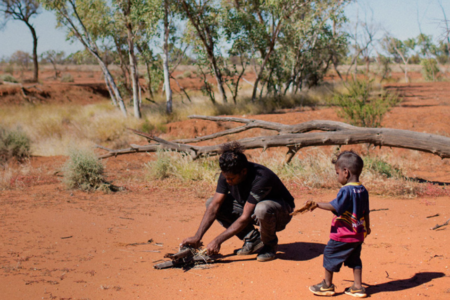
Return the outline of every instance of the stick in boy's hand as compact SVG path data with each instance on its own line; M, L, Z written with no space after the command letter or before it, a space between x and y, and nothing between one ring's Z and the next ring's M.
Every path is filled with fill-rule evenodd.
M307 211L312 211L318 207L318 206L314 201L310 200L308 200L305 204L304 206L299 209L295 210L289 215L294 216L298 214L303 213Z

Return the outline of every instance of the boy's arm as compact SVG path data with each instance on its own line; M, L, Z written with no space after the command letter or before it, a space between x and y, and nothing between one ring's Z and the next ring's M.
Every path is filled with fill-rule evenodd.
M335 208L329 203L323 202L316 202L316 207L314 208L320 208L324 210L333 211L331 212L336 212Z
M364 217L366 225L366 232L368 236L371 232L370 223L370 214L366 214Z

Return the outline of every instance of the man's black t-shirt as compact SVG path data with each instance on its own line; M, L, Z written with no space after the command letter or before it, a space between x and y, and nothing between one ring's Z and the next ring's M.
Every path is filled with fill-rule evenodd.
M295 208L294 199L276 174L266 167L258 164L249 162L247 168L247 175L244 181L236 185L232 186L228 185L225 178L221 172L216 191L217 193L226 194L230 193L233 198L243 205L244 205L247 200L249 203L256 204L263 200L283 200L293 208Z

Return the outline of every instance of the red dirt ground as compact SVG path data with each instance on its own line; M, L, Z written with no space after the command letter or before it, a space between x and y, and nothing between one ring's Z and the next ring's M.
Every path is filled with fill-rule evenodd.
M175 252L182 239L194 234L204 212L204 202L214 191L214 186L195 183L183 185L175 181L144 181L145 169L142 164L154 158L145 154L136 154L109 159L105 161L109 179L119 186L126 186L126 191L109 194L66 190L55 171L59 170L66 157L33 157L30 162L35 173L28 176L13 176L11 182L16 188L0 192L0 239L0 299L310 299L317 298L308 291L308 285L319 283L323 279L322 252L328 240L331 213L319 210L295 217L283 232L279 233L278 260L264 263L257 262L254 255L239 257L231 255L242 243L235 237L222 244L222 259L205 269L192 269L186 272L180 269L156 270L152 266L168 252ZM441 224L450 218L450 197L435 197L431 195L405 200L405 199L371 196L371 209L386 209L375 211L371 215L372 233L363 244L362 259L364 264L363 281L373 299L450 299L450 278L449 226L436 230L430 230L437 224ZM395 84L388 87L403 93L406 100L387 115L383 124L387 127L450 135L450 85L446 83L416 83L411 85ZM409 150L381 149L387 154L417 161L417 167L407 176L442 182L450 182L450 163L428 154L418 155ZM332 108L250 117L289 124L315 119L340 120ZM212 133L229 125L225 123L218 125L203 121L190 120L170 124L167 136L190 137ZM293 184L288 184L298 206L307 200L328 201L334 198L337 191L301 189ZM334 278L339 298L349 298L343 294L344 288L351 285L352 272L344 267ZM204 238L205 244L223 230L216 222ZM126 244L146 242L152 238L151 244L132 246Z

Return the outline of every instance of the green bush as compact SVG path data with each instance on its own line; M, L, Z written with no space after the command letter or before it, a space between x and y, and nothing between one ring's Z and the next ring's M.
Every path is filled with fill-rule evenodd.
M402 178L404 177L402 171L398 168L397 168L385 161L378 157L366 156L363 158L364 162L364 171L372 171L383 176L387 178Z
M22 130L18 129L14 130L10 130L0 127L0 163L4 163L13 158L17 159L18 161L22 161L29 157L31 153L30 150L31 143L29 138Z
M9 82L18 83L18 80L11 75L7 74L3 75L0 75L0 81L4 81Z
M65 164L63 168L64 174L64 182L69 189L80 189L86 191L91 191L100 189L105 191L110 190L111 185L104 180L104 167L101 161L97 157L94 152L88 150L72 149L69 154L69 159Z
M422 59L421 63L422 69L422 74L425 80L430 81L435 81L435 80L438 76L439 70L436 59Z
M183 75L184 78L191 78L192 77L192 73L188 70L184 72Z
M344 93L336 93L333 98L333 103L340 108L338 111L338 116L345 118L350 124L365 127L380 127L384 115L394 106L400 102L399 98L395 94L381 89L377 91L373 86L371 81L357 80L346 83L345 86L348 92Z
M150 123L148 119L146 118L142 124L140 128L141 131L147 133L152 133L156 131L157 132L164 133L167 131L167 127L164 124L160 123L155 123L157 124Z
M7 65L4 69L4 72L7 73L11 74L12 76L14 73L14 66L11 64Z
M71 74L70 73L66 73L68 74L65 74L62 76L60 81L63 82L74 82L74 80Z

